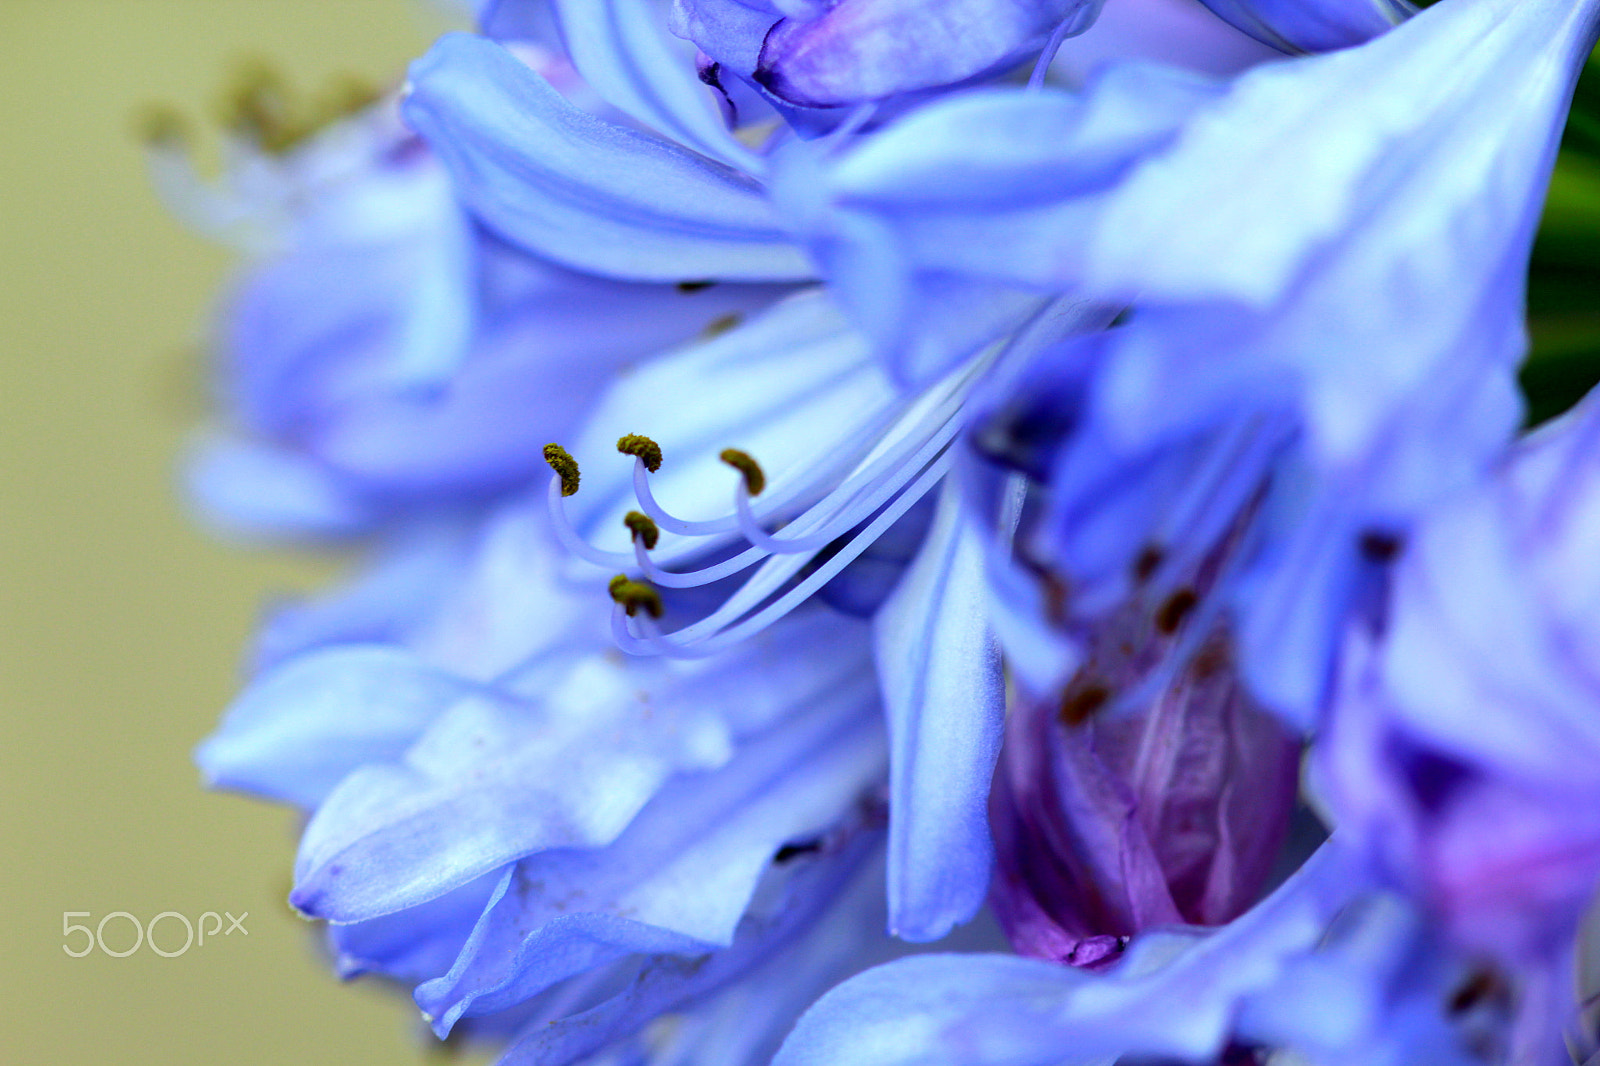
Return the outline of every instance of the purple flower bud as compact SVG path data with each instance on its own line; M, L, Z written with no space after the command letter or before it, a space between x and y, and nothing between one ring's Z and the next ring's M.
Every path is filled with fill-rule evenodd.
M1128 937L1153 926L1184 923L1210 926L1230 921L1256 902L1284 840L1297 789L1300 743L1282 724L1251 701L1233 668L1226 640L1217 634L1146 702L1131 713L1103 713L1107 705L1149 683L1170 665L1174 616L1184 608L1167 599L1153 614L1130 604L1104 627L1084 665L1055 700L1030 700L1011 719L990 809L999 861L990 899L1003 928L1019 953L1092 968L1116 959Z
M763 43L754 77L780 98L799 105L835 106L953 84L1015 63L1045 45L1055 30L1070 22L1069 30L1085 28L1100 8L1095 0L841 0L814 17L788 17L772 26Z

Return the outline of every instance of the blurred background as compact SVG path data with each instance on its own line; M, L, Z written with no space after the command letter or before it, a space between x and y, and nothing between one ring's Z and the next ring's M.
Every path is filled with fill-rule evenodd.
M263 58L308 93L345 73L388 84L445 24L441 14L414 0L0 0L0 263L0 712L0 829L4 843L0 896L0 987L10 1008L0 1023L0 1064L414 1063L443 1057L418 1038L418 1018L405 999L365 984L340 986L318 955L313 931L285 907L296 826L287 811L235 797L202 793L189 754L236 690L241 653L261 604L271 596L326 584L340 561L242 549L211 539L191 523L176 489L176 456L205 409L204 336L209 305L230 264L230 254L186 232L158 205L145 176L133 118L143 104L170 104L205 126L240 62ZM1538 418L1562 408L1600 374L1600 79L1591 79L1569 136L1535 270L1535 358L1524 374ZM92 925L115 911L146 921L169 910L196 922L205 912L243 914L246 932L213 938L170 959L143 948L124 958L68 955L84 934L63 935L63 920ZM116 950L133 942L132 924L119 916L102 929ZM184 934L176 918L161 924L160 944L174 950Z
M318 956L313 930L285 906L296 826L287 810L201 790L189 754L237 688L241 649L266 598L327 583L336 563L227 546L193 527L177 491L176 457L205 405L203 341L210 301L230 266L230 254L181 229L151 194L135 132L135 112L154 101L175 106L211 135L222 90L242 60L264 58L307 93L345 72L388 85L446 24L441 14L414 0L0 0L0 375L0 823L0 989L9 1008L0 1024L0 1064L407 1063L439 1060L417 1038L418 1016L405 1000L364 982L341 987ZM63 911L90 925L119 910L146 922L160 912L247 914L245 929L166 959L144 947L125 958L64 952ZM115 917L102 930L108 946L120 951L134 941L131 923ZM157 942L172 952L185 938L180 921L162 920Z

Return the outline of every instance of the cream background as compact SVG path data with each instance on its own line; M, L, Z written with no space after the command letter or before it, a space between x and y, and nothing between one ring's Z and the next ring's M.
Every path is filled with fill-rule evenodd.
M150 194L129 118L138 105L163 100L210 121L231 61L253 52L278 63L302 89L344 70L388 81L441 25L408 0L0 0L0 478L0 991L0 1064L418 1063L414 1008L373 986L340 986L317 957L310 929L284 906L296 825L286 810L201 791L189 755L237 686L237 664L256 610L267 595L327 581L334 564L252 552L212 540L192 526L175 487L175 458L203 403L198 351L208 304L231 258L180 228ZM128 958L70 958L62 951L62 911L134 913L248 911L247 930L168 960L143 949ZM120 918L105 927L109 939L132 937ZM180 927L162 923L163 945L176 947Z

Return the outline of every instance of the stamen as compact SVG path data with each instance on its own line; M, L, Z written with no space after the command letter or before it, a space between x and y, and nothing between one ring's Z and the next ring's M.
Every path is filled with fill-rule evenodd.
M258 60L249 62L237 71L222 107L222 120L225 127L270 155L285 155L332 124L366 109L382 98L381 92L363 79L347 74L331 78L322 98L307 106L300 102L279 72L267 63Z
M662 570L647 554L646 546L635 538L634 545L634 561L647 579L657 585L670 588L691 588L709 584L744 570L766 558L770 554L757 547L751 547L724 561L697 570L681 573Z
M222 108L222 124L244 139L257 145L270 154L282 154L299 142L304 135L289 88L277 71L264 62L254 61L242 67L235 75L232 87L228 90Z
M624 574L619 574L611 579L608 587L612 599L621 606L628 616L634 616L641 607L652 618L660 618L663 612L663 606L659 593L651 586L645 583L631 580Z
M696 658L715 654L758 633L789 613L854 561L931 489L947 473L953 457L948 451L923 470L922 475L862 530L824 563L769 604L735 624L756 602L775 591L775 581L761 581L762 574L770 573L785 582L810 561L792 556L770 558L760 574L738 590L722 607L705 618L671 634L664 634L652 624L637 618L638 640L618 643L626 651L636 654L666 654L680 658Z
M1057 25L1040 54L1030 75L1027 85L1029 89L1037 89L1043 86L1050 68L1062 43L1069 33L1074 21L1068 18Z
M630 531L635 541L641 543L645 550L653 550L658 542L660 531L655 522L648 516L638 511L629 511L624 518L624 524Z
M187 120L176 108L163 104L150 104L140 109L134 116L135 127L139 141L152 148L183 149L191 142L191 129Z
M748 453L728 447L721 452L719 458L724 462L738 470L743 474L745 486L750 496L758 496L763 492L766 483L764 473L758 463Z
M543 447L543 457L560 478L561 496L570 496L577 493L580 482L580 470L576 461L560 444L550 443Z
M642 461L648 471L654 473L658 471L662 462L662 453L658 444L648 437L637 434L628 434L618 439L617 449L620 453L634 456Z
M560 543L566 550L587 561L603 567L627 566L632 560L627 554L607 551L596 548L576 532L566 514L564 499L566 494L563 479L559 472L548 482L547 501L552 527Z
M720 459L738 471L733 514L695 522L669 514L653 496L650 474L658 471L664 454L653 439L634 433L618 439L618 452L633 456L633 489L639 507L622 519L633 537L629 553L600 551L579 536L565 515L560 467L547 492L555 530L563 545L579 557L642 575L636 580L621 576L612 582L614 641L629 654L696 658L716 654L777 622L856 560L879 536L917 504L950 468L953 444L965 423L958 417L972 387L1013 349L1011 343L979 356L914 397L877 409L846 440L769 489L765 470L749 453L732 448L720 452ZM755 567L716 608L669 634L654 623L660 588L693 588L725 579ZM700 545L673 543L667 550L673 558L716 560L680 573L664 569L651 556L662 531L701 540ZM761 494L759 509L751 500Z

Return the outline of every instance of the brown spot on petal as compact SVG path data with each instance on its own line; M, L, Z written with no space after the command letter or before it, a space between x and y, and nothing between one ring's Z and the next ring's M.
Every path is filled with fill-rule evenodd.
M1448 1002L1449 1011L1453 1014L1463 1014L1480 1005L1494 1001L1504 1001L1510 993L1497 973L1490 968L1482 968L1472 973L1464 983L1453 993Z
M1072 726L1080 725L1106 704L1111 696L1110 688L1097 681L1071 683L1064 692L1059 712L1059 718L1065 724Z
M730 312L714 319L703 328L700 334L700 340L712 340L738 327L742 321L742 315Z
M1150 579L1164 560L1164 553L1161 548L1153 544L1147 544L1140 552L1133 563L1133 575L1136 583L1142 584Z
M1399 555L1403 545L1399 537L1391 533L1379 530L1367 530L1359 537L1359 547L1362 555L1370 561L1381 564L1391 562Z
M1220 674L1229 668L1231 658L1227 645L1218 640L1211 640L1195 656L1191 665L1191 671L1196 680L1206 680Z
M1192 589L1184 588L1176 591L1162 604L1155 614L1154 621L1159 633L1170 635L1177 631L1198 603L1198 597Z

